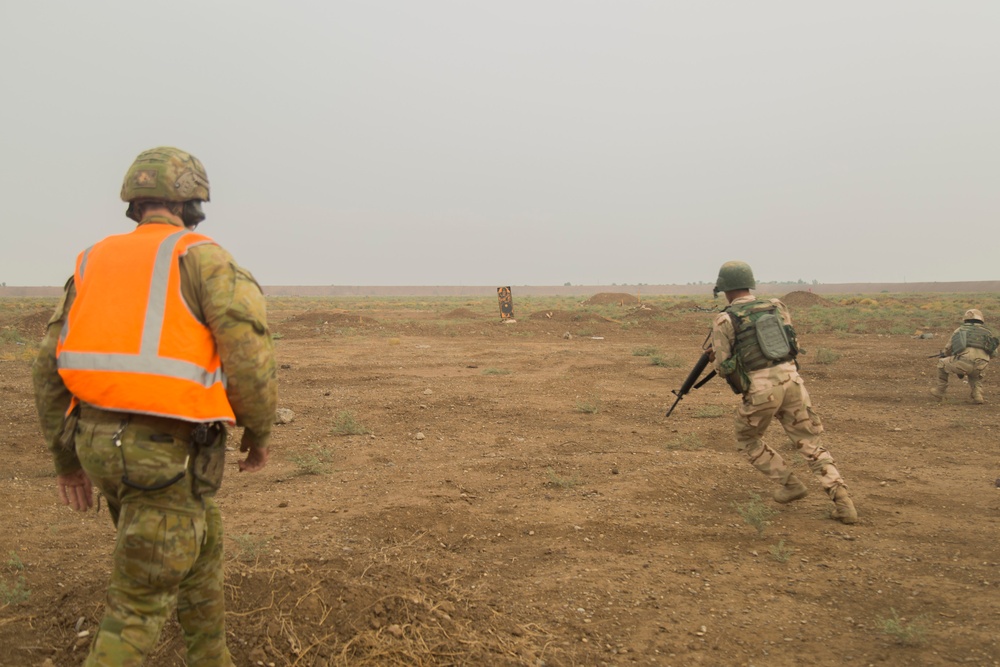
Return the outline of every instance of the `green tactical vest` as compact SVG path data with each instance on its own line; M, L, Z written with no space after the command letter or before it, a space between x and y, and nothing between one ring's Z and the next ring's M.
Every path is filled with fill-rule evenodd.
M964 323L953 333L950 344L952 355L959 355L967 348L976 348L984 351L992 357L1000 344L1000 340L993 336L991 330L981 324Z
M734 356L738 357L744 371L749 372L793 360L798 352L793 328L785 325L773 302L756 300L748 303L729 307L728 311L734 327L736 338L734 349Z

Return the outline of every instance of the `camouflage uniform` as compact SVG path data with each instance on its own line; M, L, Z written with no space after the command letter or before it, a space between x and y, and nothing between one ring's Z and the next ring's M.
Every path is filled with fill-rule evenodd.
M823 429L819 416L813 411L809 395L794 361L788 361L769 367L747 372L750 387L742 394L742 402L737 410L735 424L736 436L739 450L745 454L753 466L784 487L793 479L792 471L779 453L763 442L763 436L773 417L777 416L786 433L807 461L812 471L819 476L822 485L833 500L839 488L846 488L846 484L834 464L833 456L818 442ZM725 377L722 366L735 353L736 335L729 312L723 312L714 320L711 339L714 352L714 369ZM772 300L783 323L791 327L791 319L786 306L776 299ZM758 300L752 294L734 299L731 306L746 304ZM798 498L806 494L804 487Z
M937 382L931 392L938 400L942 400L947 390L950 374L967 379L970 390L970 399L977 404L983 404L985 401L982 390L982 378L990 360L996 353L995 343L991 344L987 343L987 347L993 347L992 352L969 345L955 355L953 343L960 332L971 333L978 330L987 340L997 341L992 331L983 325L981 313L977 310L971 310L966 313L966 322L954 331L948 344L941 352L942 357L937 364Z
M77 419L65 417L72 398L57 369L57 342L77 292L72 278L51 320L33 368L36 403L46 441L53 456L57 476L83 470L106 499L117 533L105 614L85 665L138 666L153 648L173 602L186 644L188 665L233 665L226 645L223 576L223 536L220 510L211 496L220 482L226 436L224 427L209 445L218 475L207 484L192 442L193 423L175 419L107 411L82 404ZM227 378L226 394L239 425L244 427L243 447L266 452L276 408L276 366L263 295L251 275L237 265L229 253L215 244L193 246L181 259L181 292L190 311L212 331ZM153 215L142 219L140 224L176 224L172 219Z

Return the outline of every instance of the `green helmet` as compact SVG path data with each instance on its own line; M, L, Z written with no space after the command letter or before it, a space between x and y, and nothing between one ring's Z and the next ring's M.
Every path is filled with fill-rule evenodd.
M173 147L160 147L141 152L127 172L122 186L121 197L123 201L132 202L139 200L155 200L172 202L209 201L209 184L206 172L200 161L190 154Z
M751 267L747 263L740 261L728 261L720 268L716 284L713 290L713 295L717 296L719 292L724 292L742 289L755 289L755 281Z

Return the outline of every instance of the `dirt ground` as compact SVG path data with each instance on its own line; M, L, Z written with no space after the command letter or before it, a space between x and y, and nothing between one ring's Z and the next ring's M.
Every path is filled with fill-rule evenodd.
M280 406L295 412L292 422L275 427L271 463L259 474L239 474L233 451L219 500L226 528L229 643L237 665L314 666L333 665L1000 665L999 477L1000 389L993 374L986 379L987 406L972 405L959 385L940 406L928 394L940 340L873 334L802 334L804 348L835 350L841 358L821 365L813 354L802 357L802 372L827 431L824 438L849 484L861 517L853 527L829 519L831 504L775 424L767 439L794 460L812 493L789 507L771 502L771 485L735 451L732 427L736 397L717 379L685 398L668 420L663 414L696 358L712 314L689 310L643 309L621 302L621 315L542 310L505 325L476 303L402 310L271 307L272 330L279 335ZM77 514L57 503L51 466L36 424L26 344L0 341L3 467L0 572L0 666L78 666L100 621L114 535L108 512ZM150 666L183 666L183 644L171 620ZM38 340L40 312L9 311L1 325ZM753 506L752 493L777 512L760 534L736 510ZM337 435L348 415L370 433ZM678 363L652 364L651 349Z

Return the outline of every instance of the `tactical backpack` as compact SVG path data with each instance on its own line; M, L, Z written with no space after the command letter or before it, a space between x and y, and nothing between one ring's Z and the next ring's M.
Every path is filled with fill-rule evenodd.
M732 356L723 363L722 370L734 393L743 393L749 389L748 373L795 359L799 351L794 330L791 326L785 325L773 301L755 301L727 308L734 329L736 340Z
M982 350L992 357L1000 345L1000 340L993 336L991 331L984 326L973 324L963 324L953 333L950 343L952 355L957 356L970 347Z

